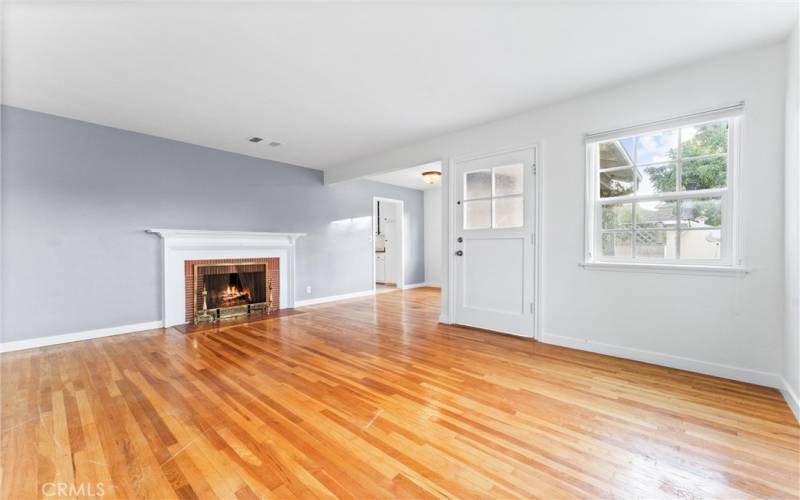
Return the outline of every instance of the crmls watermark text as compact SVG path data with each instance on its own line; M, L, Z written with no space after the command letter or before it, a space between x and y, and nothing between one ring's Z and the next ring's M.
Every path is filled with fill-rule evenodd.
M77 484L61 482L49 482L42 485L41 490L43 496L48 497L103 497L105 494L105 485L102 483L85 483Z

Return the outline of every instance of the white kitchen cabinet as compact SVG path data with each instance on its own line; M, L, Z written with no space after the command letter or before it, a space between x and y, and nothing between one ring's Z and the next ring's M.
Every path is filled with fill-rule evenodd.
M386 258L385 254L377 253L375 255L375 281L379 283L385 283L386 279Z

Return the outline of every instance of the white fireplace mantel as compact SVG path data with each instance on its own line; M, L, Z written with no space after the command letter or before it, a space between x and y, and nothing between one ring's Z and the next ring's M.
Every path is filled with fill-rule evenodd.
M280 264L280 308L294 308L295 292L295 242L305 233L288 233L198 230L153 228L145 231L162 237L163 277L163 304L164 326L167 327L185 323L185 283L184 266L186 260L200 260L234 258L259 258L278 257Z

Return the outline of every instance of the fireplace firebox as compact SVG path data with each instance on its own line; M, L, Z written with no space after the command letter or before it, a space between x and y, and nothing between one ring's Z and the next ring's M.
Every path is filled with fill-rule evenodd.
M191 302L187 300L187 321L196 323L212 321L260 312L269 314L276 308L275 297L277 284L278 259L267 258L250 261L239 259L232 261L186 261L187 281L187 299L191 291Z

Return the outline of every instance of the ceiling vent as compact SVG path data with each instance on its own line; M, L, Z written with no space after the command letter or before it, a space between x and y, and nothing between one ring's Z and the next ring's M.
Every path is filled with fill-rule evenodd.
M263 141L263 138L255 136L254 136L247 139L249 142L256 143Z
M276 141L272 141L267 144L272 147L277 147L281 145L281 143Z

